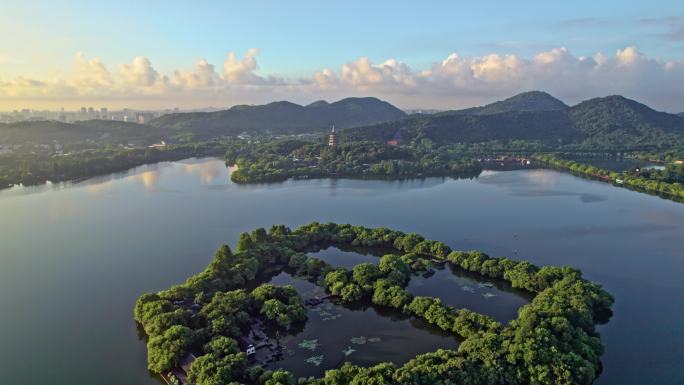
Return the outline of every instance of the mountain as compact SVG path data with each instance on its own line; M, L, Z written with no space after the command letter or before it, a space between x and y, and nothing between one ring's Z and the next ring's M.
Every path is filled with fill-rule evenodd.
M561 106L539 93L526 93L483 107L464 114L463 110L431 115L411 116L401 120L346 130L341 134L342 139L388 141L400 133L405 140L427 138L439 143L472 143L495 140L507 141L516 139L541 141L550 145L574 143L605 147L644 146L663 144L684 144L684 120L676 115L656 111L641 103L619 96L612 96L588 100L571 107L546 109L529 110L536 103L529 103L530 99L545 100L544 106ZM481 111L494 111L501 108L508 111L497 113L482 113Z
M65 145L84 144L90 144L95 143L101 145L114 144L125 144L129 143L144 144L154 143L164 136L163 130L153 127L119 121L97 120L84 121L73 123L67 123L47 120L45 121L28 121L5 124L0 124L0 144L51 144L55 142Z
M406 114L394 106L376 98L347 98L333 103L320 101L304 106L284 101L270 103L265 105L249 106L245 105L235 106L227 110L203 113L182 113L165 115L150 122L152 126L162 128L172 132L190 132L197 138L231 135L237 135L244 132L251 134L275 134L324 132L334 125L340 128L346 128L374 124L404 118Z
M682 113L678 113L677 115L683 118L684 118L684 112L680 112Z
M539 91L530 91L518 94L505 100L499 101L480 107L476 107L460 110L447 112L442 114L458 114L481 115L489 115L507 112L542 111L554 111L566 109L568 106L560 100L545 92Z
M684 135L684 121L677 115L656 111L645 105L618 95L599 98L595 98L580 103L568 109L568 114L577 129L581 131L589 142L608 144L609 143L623 143L644 144L659 141L676 140Z

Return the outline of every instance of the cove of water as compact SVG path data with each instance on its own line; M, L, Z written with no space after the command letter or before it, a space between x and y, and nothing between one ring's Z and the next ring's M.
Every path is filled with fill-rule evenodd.
M311 221L349 223L373 227L384 226L440 240L457 249L479 249L493 256L507 256L539 264L568 265L582 269L586 278L599 282L616 297L613 319L599 328L605 346L604 371L596 384L684 384L684 280L684 204L551 170L487 171L473 181L442 178L402 181L322 180L289 181L275 184L239 186L230 182L222 160L202 159L143 166L126 172L76 183L0 191L0 356L2 383L38 385L159 384L146 370L145 348L132 317L134 301L140 294L164 289L202 270L222 243L234 246L241 232L280 223L295 227Z
M386 360L402 365L418 354L430 352L441 348L456 350L458 346L457 338L419 320L407 317L397 311L366 305L343 306L331 301L327 301L307 310L308 319L303 329L290 336L284 336L281 341L287 350L283 360L272 363L268 369L283 368L289 370L297 376L322 376L326 370L341 366L345 361L364 366L370 366ZM292 284L304 299L325 293L323 289L307 281L295 278L286 273L281 273L269 281L274 284L281 285Z

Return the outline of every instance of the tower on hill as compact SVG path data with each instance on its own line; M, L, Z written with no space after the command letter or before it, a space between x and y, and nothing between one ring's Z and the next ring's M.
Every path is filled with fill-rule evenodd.
M328 142L328 146L332 147L337 146L337 138L334 125L333 125L330 132Z

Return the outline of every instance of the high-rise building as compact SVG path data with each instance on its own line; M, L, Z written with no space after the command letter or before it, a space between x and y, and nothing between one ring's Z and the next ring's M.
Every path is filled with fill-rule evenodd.
M150 112L140 112L136 114L136 117L137 123L142 124L146 124L154 118L154 113Z
M106 107L102 107L101 109L100 107L100 118L102 119L106 119L108 115L108 109Z

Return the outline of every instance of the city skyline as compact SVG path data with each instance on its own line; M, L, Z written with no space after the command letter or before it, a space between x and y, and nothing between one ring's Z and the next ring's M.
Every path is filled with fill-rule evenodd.
M282 99L305 104L321 99L330 101L352 96L375 96L406 109L424 108L451 109L485 104L524 91L537 89L548 92L570 104L593 97L620 94L665 111L681 112L684 106L684 37L684 13L677 1L659 0L646 9L637 1L572 4L523 3L461 4L440 1L421 7L407 2L389 6L350 1L342 5L301 2L294 6L275 2L202 2L191 7L182 3L145 3L120 7L77 1L57 6L48 2L6 2L0 14L0 32L13 38L0 41L0 110L79 108L82 104L106 105L110 108L166 109L175 106L186 109L265 103ZM533 5L535 13L525 12ZM492 6L501 12L491 13Z

